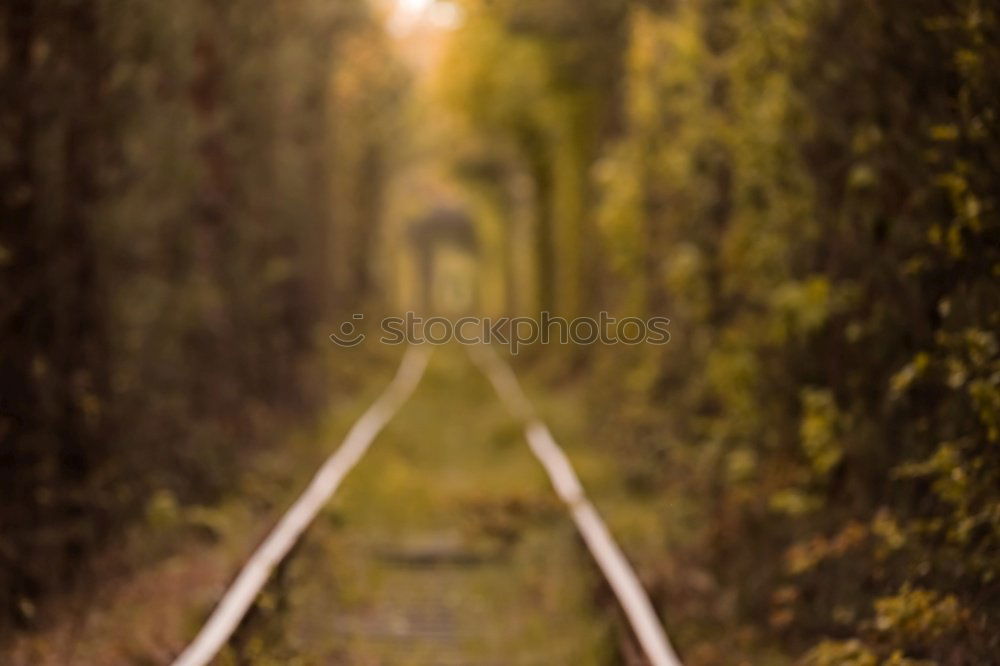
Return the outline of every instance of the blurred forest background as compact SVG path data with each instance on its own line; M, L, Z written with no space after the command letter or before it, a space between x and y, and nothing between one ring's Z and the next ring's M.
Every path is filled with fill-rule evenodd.
M279 3L217 2L122 3L102 0L7 1L0 10L0 79L2 87L0 285L0 614L4 625L30 625L36 599L64 586L81 566L81 559L145 511L151 494L181 503L210 501L225 492L253 451L294 419L317 409L328 383L316 361L328 333L318 324L324 313L350 309L371 294L366 253L380 200L388 144L392 141L391 110L405 73L389 57L382 27L362 0L293 0Z
M0 624L10 631L32 627L37 603L82 574L80 564L146 515L150 496L203 504L225 496L238 469L287 425L320 410L331 389L323 359L330 324L351 312L393 309L409 281L399 239L412 213L444 201L469 210L479 242L481 307L495 312L669 316L673 339L664 347L534 348L518 362L552 390L583 387L586 427L636 493L663 507L647 552L631 553L688 665L734 663L764 644L808 665L993 664L1000 653L1000 33L1000 7L989 0L461 0L448 4L448 26L412 34L403 47L383 25L384 7L359 0L189 1L124 5L106 0L9 0L0 9L0 272Z
M664 539L648 556L670 630L688 663L735 663L747 644L764 635L811 664L990 664L1000 652L1000 264L1000 7L987 1L748 0L653 1L483 0L461 4L467 13L440 74L445 97L467 122L474 140L458 161L459 173L497 209L497 220L515 219L522 190L529 191L536 302L516 304L526 312L662 314L671 317L672 342L666 346L568 350L573 364L564 379L588 383L595 440L613 448L636 489L665 498Z

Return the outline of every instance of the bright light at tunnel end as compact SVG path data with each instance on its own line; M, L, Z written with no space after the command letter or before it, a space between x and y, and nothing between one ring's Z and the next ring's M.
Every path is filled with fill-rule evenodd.
M448 0L392 0L393 7L388 22L389 29L395 34L404 34L422 25L440 29L453 29L461 23L462 15L461 8L455 3Z

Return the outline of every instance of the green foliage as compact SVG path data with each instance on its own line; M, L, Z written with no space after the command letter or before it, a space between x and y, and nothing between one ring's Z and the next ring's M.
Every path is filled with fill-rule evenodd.
M563 0L537 3L463 1L465 21L451 41L441 77L441 97L465 120L480 141L471 143L498 163L504 178L498 188L505 194L490 203L499 206L523 196L519 182L529 182L531 248L511 246L508 251L530 256L536 273L532 311L545 310L571 315L587 311L597 305L598 273L592 269L599 258L588 180L597 145L610 120L621 68L616 58L624 32L626 0L574 3ZM508 207L495 215L509 220L513 211Z
M692 3L667 13L637 12L630 49L630 125L622 143L639 136L639 146L610 153L635 164L605 183L616 224L658 231L646 239L668 263L661 283L668 312L685 331L673 337L683 371L664 366L664 375L675 382L665 409L673 430L687 433L689 448L720 442L730 470L741 459L741 484L757 481L756 498L731 485L716 501L723 522L715 538L721 577L739 588L747 613L761 608L757 581L786 579L810 593L781 608L771 628L795 643L865 628L871 610L880 639L869 649L859 642L825 643L812 652L809 663L906 663L903 655L984 661L995 648L994 639L974 628L997 622L997 510L1000 464L996 454L996 327L1000 320L996 275L998 234L996 172L1000 147L981 125L998 111L993 76L981 68L982 59L996 55L997 12L979 3L910 3L904 8L846 3ZM789 570L768 570L769 556L739 557L735 552L750 539L765 549L790 548ZM651 210L622 206L627 201L660 196L666 203ZM776 511L774 526L761 527L759 515ZM635 174L645 172L646 192L636 192ZM864 577L845 585L843 576Z
M667 616L670 627L712 627L690 635L753 632L814 664L990 663L1000 647L993 626L1000 622L1000 454L1000 354L995 331L1000 330L1000 136L996 131L1000 102L1000 13L993 4L975 0L894 3L730 0L624 3L605 17L616 15L600 48L583 40L580 27L615 3L568 8L558 0L545 0L515 11L512 3L476 3L458 53L477 64L455 69L454 101L482 131L496 131L542 165L534 170L541 213L550 177L558 180L567 138L544 118L572 128L574 115L558 99L583 101L613 122L573 154L574 169L589 174L580 198L595 208L572 223L576 234L599 240L589 271L600 276L599 299L618 310L670 316L673 336L667 350L607 348L592 357L595 439L620 447L623 470L655 479L664 497L698 498L699 526L666 557L673 561L710 561L718 586L707 586L704 615ZM713 649L696 641L680 647L693 664ZM552 235L555 263L578 250ZM684 596L687 588L666 584L665 600ZM534 230L547 235L542 214ZM603 75L621 71L613 86Z

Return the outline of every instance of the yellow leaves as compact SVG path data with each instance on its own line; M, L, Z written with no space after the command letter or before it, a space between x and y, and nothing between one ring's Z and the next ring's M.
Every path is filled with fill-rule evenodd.
M181 511L176 497L168 490L162 489L155 492L146 504L146 523L154 530L168 530L177 525L181 518Z
M904 546L906 542L906 536L901 528L895 519L888 510L882 509L876 515L872 521L870 528L873 535L877 536L886 549L893 551L898 550Z
M978 379L969 383L968 391L980 421L986 428L987 439L992 442L1000 442L1000 372L997 372L987 379Z
M786 488L775 493L769 498L768 505L772 511L792 516L799 516L816 511L821 507L821 502L817 497L797 488Z
M802 666L879 666L878 658L873 652L856 639L842 641L824 641L810 651L802 661Z
M863 189L875 186L878 180L877 175L875 171L870 164L862 162L852 167L848 175L848 185L854 189Z
M633 74L630 78L629 95L630 109L633 119L641 124L656 116L660 105L653 88L647 80L654 75L659 65L659 57L656 25L658 21L649 10L641 8L632 13L632 37L628 54L628 66Z
M845 301L848 294L843 288L835 293L827 277L816 275L801 281L789 281L778 287L771 299L771 306L775 313L775 331L779 341L798 335L811 333L825 324L830 314L841 304L837 301Z
M681 242L676 244L664 261L664 274L665 284L677 300L680 308L679 313L693 321L701 321L708 316L711 299L709 286L706 276L708 264L703 252L693 243Z
M908 390L913 383L926 374L931 362L931 358L929 354L925 352L920 352L915 356L913 360L894 374L890 380L890 391L893 398L898 398Z
M978 328L968 328L963 333L962 338L971 363L976 366L985 366L990 360L995 358L1000 352L1000 345L994 332Z
M983 63L983 59L981 54L971 49L960 49L955 54L955 62L959 69L963 71L968 76L973 74L980 70Z
M895 595L880 598L874 602L875 615L874 626L877 632L894 643L905 643L911 645L921 645L955 631L964 616L955 595L942 595L932 590L912 587L907 584ZM824 641L812 649L802 660L803 666L933 666L933 662L917 660L907 657L901 649L883 652L857 639L840 641Z
M951 352L943 361L947 372L946 384L952 389L965 391L980 422L984 426L987 441L1000 441L1000 344L995 333L981 328L970 327L958 333L938 334L938 343Z
M933 490L943 500L956 505L965 502L968 492L968 476L962 466L961 457L958 450L952 442L943 442L932 456L924 461L901 464L892 471L895 478L911 478L934 477Z
M875 123L870 122L862 125L855 131L851 141L851 148L854 153L858 154L862 154L870 152L882 144L884 139L884 134L882 129Z
M839 641L824 641L810 651L801 662L802 666L933 666L933 662L917 660L906 657L901 651L894 651L885 658L880 658L874 650L857 639Z
M901 651L896 650L887 658L882 661L882 666L936 666L934 662L925 660L918 660L905 657Z
M604 194L597 215L598 226L609 242L612 262L617 270L627 275L641 264L643 247L641 230L643 213L641 202L643 193L641 189L642 181L638 166L637 147L629 143L622 143L607 156L596 163L592 171L594 179L600 184Z
M810 570L826 559L842 556L859 546L868 537L870 532L868 527L856 521L850 521L837 534L830 538L815 536L807 541L794 544L786 552L785 557L787 570L794 576Z
M867 156L877 149L883 142L883 133L880 127L874 123L866 123L856 130L850 144L851 152L860 157L858 161L850 170L848 176L848 185L855 189L863 189L875 186L878 181L878 173Z
M799 599L800 595L800 590L796 587L792 585L784 585L775 589L771 596L772 611L769 615L768 622L772 628L779 630L784 629L794 624L795 619L795 605Z
M907 584L896 595L881 598L875 601L875 626L878 631L893 636L898 640L920 642L939 637L956 629L961 619L960 608L955 595L942 596L937 592L918 587L914 588Z
M959 459L958 453L953 444L947 442L941 444L933 455L925 461L906 463L897 467L894 471L895 478L916 478L928 476L934 474L945 473L956 465Z
M707 62L699 16L694 8L681 6L668 18L644 8L633 10L631 17L631 37L626 58L628 73L627 98L628 115L636 131L657 135L662 133L664 121L673 114L683 115L692 111L702 114L697 120L705 122L704 114L709 110L698 97L704 90Z
M825 475L843 458L843 449L839 441L839 424L842 419L831 391L806 388L802 392L803 413L800 424L800 440L803 448L809 459L813 469L820 477Z
M757 383L760 373L760 360L750 350L734 345L713 350L708 357L708 377L713 388L734 419L754 420L759 416L756 406L756 397Z
M927 231L927 239L930 244L935 246L939 246L943 243L944 233L943 229L940 224L932 224Z
M544 116L551 111L553 89L551 67L542 43L506 32L496 17L480 12L470 17L450 40L440 71L448 73L437 80L438 92L446 103L473 123L488 129L520 129L544 124Z
M844 427L845 416L838 410L833 394L827 389L806 388L801 392L802 412L799 428L800 443L815 477L823 478L841 461L844 453L840 438ZM769 498L769 505L772 510L794 516L803 515L817 510L823 505L818 497L800 488L790 487L776 493ZM839 549L844 543L839 540L832 546ZM822 550L823 545L817 542L813 544Z
M732 483L738 483L750 480L753 476L758 466L758 457L756 453L752 448L746 447L740 447L728 453L726 457L726 472L727 480Z
M983 227L982 221L980 215L982 211L982 205L980 199L969 192L964 199L960 211L963 215L970 230L977 233L982 231Z
M936 180L938 186L944 189L950 200L955 217L945 228L939 224L932 225L928 231L928 239L931 244L946 248L954 259L965 256L967 240L966 236L977 236L982 233L985 227L982 216L983 210L983 202L966 177L967 165L959 163L954 171L939 175ZM939 126L938 131L942 131Z
M965 176L958 172L952 172L940 175L937 179L938 184L952 194L962 194L969 190L969 184Z
M940 124L931 126L928 132L929 136L935 141L948 142L958 141L960 134L959 128L953 124Z
M961 235L961 229L957 225L953 225L948 228L946 239L947 237L947 242L946 244L952 256L956 258L960 258L964 256L964 244Z

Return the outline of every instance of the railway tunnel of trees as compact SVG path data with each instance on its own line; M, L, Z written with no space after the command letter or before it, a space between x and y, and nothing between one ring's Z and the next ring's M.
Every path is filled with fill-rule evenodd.
M115 2L108 0L7 0L0 7L0 655L59 624L67 600L106 585L108 556L181 516L238 500L242 480L278 456L285 432L366 391L391 349L332 350L327 335L352 314L436 309L443 301L484 314L670 317L671 341L663 346L532 347L517 360L538 392L572 398L574 426L627 496L648 510L610 522L628 534L627 548L686 664L954 665L994 663L1000 650L1000 53L1000 8L988 0L683 0L338 0ZM161 544L115 565L111 587L180 548ZM265 506L286 496L274 481L261 492ZM220 513L173 537L196 539Z

